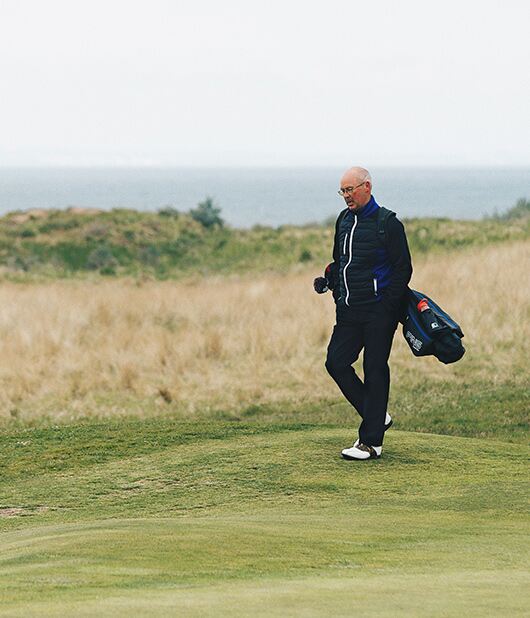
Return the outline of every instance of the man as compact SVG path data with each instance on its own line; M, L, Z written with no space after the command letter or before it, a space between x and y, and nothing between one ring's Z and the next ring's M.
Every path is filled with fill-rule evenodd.
M326 268L325 275L314 280L314 288L319 294L331 289L336 303L336 321L327 352L326 368L346 398L362 417L358 437L353 446L342 451L342 457L353 461L381 457L384 434L393 422L387 411L390 379L388 360L394 335L400 315L407 286L412 274L411 258L403 225L391 211L380 208L372 194L372 181L368 171L360 167L353 167L345 172L342 178L339 193L344 198L347 207L339 214L336 224L333 251L333 262ZM364 347L364 384L352 367Z

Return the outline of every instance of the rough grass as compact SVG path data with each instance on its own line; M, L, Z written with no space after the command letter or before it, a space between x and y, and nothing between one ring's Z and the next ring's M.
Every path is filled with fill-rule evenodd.
M137 414L143 416L170 414L181 418L248 417L285 418L285 412L332 422L351 418L351 411L340 403L343 399L324 369L326 347L335 318L331 296L317 296L312 289L313 268L305 266L302 271L283 275L212 277L192 282L148 282L138 285L131 281L65 282L26 285L5 283L0 287L0 417L4 423L70 422L79 418ZM521 242L487 247L438 256L426 256L416 261L412 285L432 296L462 324L466 354L457 364L445 366L433 358L414 358L398 330L391 358L392 384L391 413L406 423L405 428L451 432L460 435L488 435L492 427L504 426L504 438L520 436L528 419L528 383L527 350L530 298L526 278L530 244Z
M0 482L0 591L2 616L116 615L121 616L209 615L318 616L362 611L363 616L473 616L524 615L528 608L528 525L524 487L527 473L527 447L499 442L389 431L382 460L366 462L344 462L337 454L353 438L352 432L331 426L221 422L186 423L160 419L25 430L0 437L0 460L3 472Z

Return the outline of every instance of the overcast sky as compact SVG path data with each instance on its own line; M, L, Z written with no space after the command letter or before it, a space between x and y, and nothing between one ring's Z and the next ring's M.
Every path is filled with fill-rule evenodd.
M343 165L356 162L368 165L530 165L530 35L530 4L527 0L435 2L421 1L309 1L109 0L0 0L0 165L38 164L105 165Z

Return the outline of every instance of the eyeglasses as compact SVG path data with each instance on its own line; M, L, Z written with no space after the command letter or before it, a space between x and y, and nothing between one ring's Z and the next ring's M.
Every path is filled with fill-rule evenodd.
M363 182L362 182L358 185L354 187L350 187L342 188L338 190L338 194L342 196L349 194L352 194L354 190L363 185L366 181L365 179Z

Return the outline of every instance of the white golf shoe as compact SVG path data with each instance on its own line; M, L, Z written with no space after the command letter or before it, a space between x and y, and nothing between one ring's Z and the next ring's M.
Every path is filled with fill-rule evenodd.
M342 450L341 454L344 459L351 460L363 460L373 458L380 458L382 451L382 446L374 447L360 443L356 442L356 444L350 448Z

